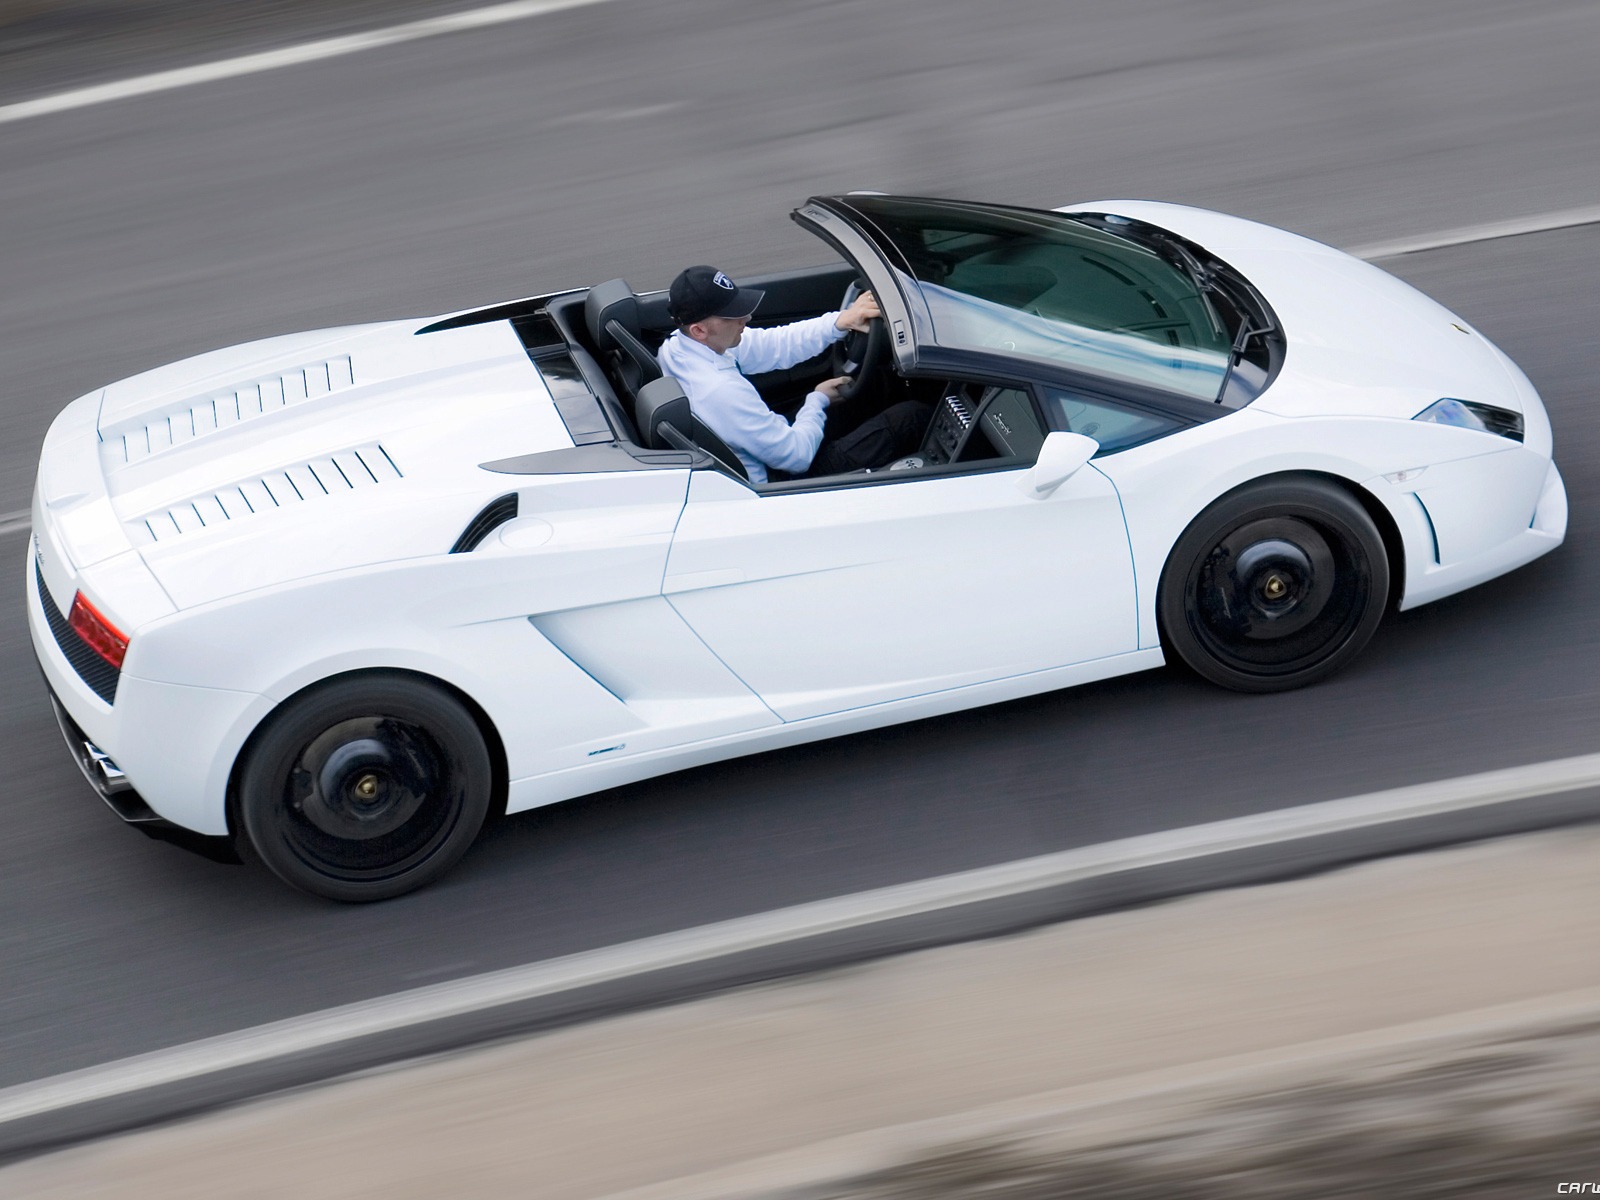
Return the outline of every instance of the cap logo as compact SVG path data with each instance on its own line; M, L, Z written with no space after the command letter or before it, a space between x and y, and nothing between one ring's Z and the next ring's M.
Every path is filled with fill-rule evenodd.
M720 288L731 291L736 289L734 283L727 277L725 273L719 271L714 274L713 279L714 284Z

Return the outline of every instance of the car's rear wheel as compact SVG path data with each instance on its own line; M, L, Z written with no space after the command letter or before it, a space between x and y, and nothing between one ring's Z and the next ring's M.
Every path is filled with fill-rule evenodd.
M493 781L490 756L473 717L459 701L435 685L399 674L363 674L330 682L294 698L274 716L250 748L238 781L238 815L250 848L282 880L312 894L346 902L378 901L408 892L435 879L457 862L477 835L488 812Z
M1269 692L1301 687L1331 675L1355 657L1375 633L1387 602L1390 571L1382 538L1367 511L1343 489L1322 479L1265 480L1230 493L1202 512L1177 541L1164 570L1158 596L1159 617L1166 646L1199 675L1224 687L1247 692Z

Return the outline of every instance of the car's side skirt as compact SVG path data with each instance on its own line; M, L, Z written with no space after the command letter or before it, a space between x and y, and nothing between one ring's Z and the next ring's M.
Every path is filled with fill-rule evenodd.
M621 758L593 762L580 767L514 780L510 782L507 812L517 812L680 770L774 749L830 738L1016 699L1162 666L1165 660L1160 648L1150 648L1087 662L899 700Z

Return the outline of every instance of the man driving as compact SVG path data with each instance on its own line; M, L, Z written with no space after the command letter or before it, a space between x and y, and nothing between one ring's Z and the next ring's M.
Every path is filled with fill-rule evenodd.
M924 405L909 401L894 405L836 441L823 440L828 407L838 402L849 375L824 380L809 392L792 422L770 409L744 374L786 369L816 356L851 331L864 332L882 313L871 292L863 292L847 309L773 328L747 328L764 292L742 287L710 265L688 267L672 281L668 312L677 328L662 345L657 358L664 373L680 381L695 416L734 449L752 482L767 482L769 467L792 475L829 475L884 465L915 450L929 415Z

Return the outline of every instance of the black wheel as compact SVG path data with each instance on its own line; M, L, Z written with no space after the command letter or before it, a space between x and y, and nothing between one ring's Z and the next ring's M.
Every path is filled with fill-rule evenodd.
M1382 539L1369 515L1352 496L1331 483L1314 479L1288 479L1248 485L1214 503L1194 520L1175 545L1164 570L1158 594L1158 611L1165 644L1206 680L1240 691L1269 692L1301 687L1330 675L1354 658L1375 633L1388 599L1389 567Z
M275 874L298 889L335 900L357 902L385 899L408 892L437 878L458 860L479 832L488 811L492 786L491 760L475 721L462 704L437 687L409 676L372 674L339 679L298 696L275 714L249 751L239 779L239 817L250 847Z

